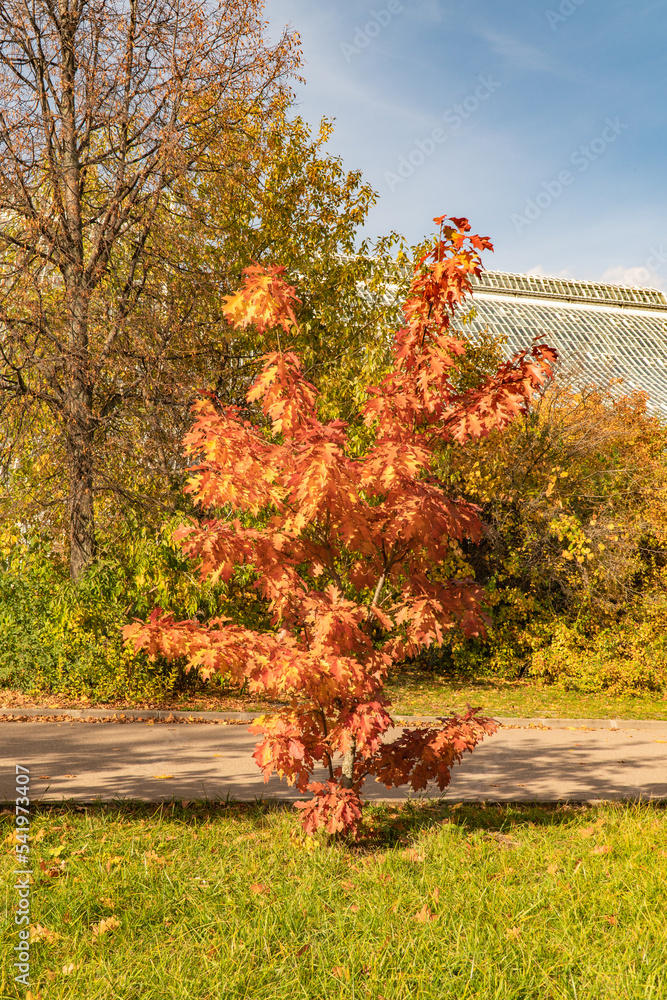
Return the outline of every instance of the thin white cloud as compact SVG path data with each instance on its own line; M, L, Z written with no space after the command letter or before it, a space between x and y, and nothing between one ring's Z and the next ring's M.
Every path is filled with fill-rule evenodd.
M560 271L555 271L552 269L547 272L543 267L544 266L538 264L527 269L525 273L531 275L558 278L571 278L572 276L570 266Z
M645 266L639 265L626 267L622 265L618 265L607 269L602 276L602 281L617 284L627 285L637 287L664 287L665 282L654 272Z
M527 45L510 35L486 29L481 32L481 36L495 53L508 60L516 68L532 71L555 72L560 72L560 68L555 60L548 55L543 49Z

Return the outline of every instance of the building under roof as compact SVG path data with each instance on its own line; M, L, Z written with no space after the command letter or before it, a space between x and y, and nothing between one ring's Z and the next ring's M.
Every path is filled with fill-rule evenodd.
M556 348L565 369L578 381L607 386L612 379L623 379L620 388L626 392L637 390L648 393L648 408L658 416L667 417L667 301L662 291L532 275L485 271L474 282L473 304L476 314L468 327L473 333L486 328L507 337L507 351L510 355L527 346L531 346L535 337Z

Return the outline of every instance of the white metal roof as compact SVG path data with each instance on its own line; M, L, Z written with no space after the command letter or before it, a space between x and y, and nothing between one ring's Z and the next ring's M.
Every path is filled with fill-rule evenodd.
M650 409L657 415L667 416L667 300L660 290L531 275L485 271L474 282L473 306L476 314L466 328L473 335L484 328L506 336L508 356L532 344L536 337L557 349L563 366L579 381L606 385L613 379L622 379L621 391L639 390L648 393Z

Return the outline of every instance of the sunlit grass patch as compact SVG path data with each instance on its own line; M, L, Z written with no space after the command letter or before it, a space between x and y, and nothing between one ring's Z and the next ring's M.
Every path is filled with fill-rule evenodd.
M383 805L368 808L365 835L357 845L305 839L291 810L273 805L183 806L177 803L159 808L135 805L39 809L32 814L33 853L38 872L33 885L31 919L36 930L31 948L32 991L45 998L295 998L513 998L658 998L667 994L667 936L664 930L664 885L667 874L667 816L660 806L616 804L586 807L527 805ZM4 859L3 954L8 955L14 939L11 846L7 841ZM22 997L5 960L1 997ZM11 817L3 816L4 836L11 835Z
M411 670L394 676L387 686L387 692L393 703L393 710L396 714L415 715L437 715L464 711L467 703L481 707L483 714L508 717L667 719L667 699L648 692L635 694L615 695L603 692L591 694L565 690L555 685L549 685L535 679L511 681L499 678L476 680L449 678Z

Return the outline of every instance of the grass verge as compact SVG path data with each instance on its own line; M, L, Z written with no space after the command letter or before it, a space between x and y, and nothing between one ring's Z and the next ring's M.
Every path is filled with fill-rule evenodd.
M565 690L557 686L543 684L533 679L512 681L495 678L475 681L439 677L417 672L406 672L393 677L387 687L387 692L393 703L393 709L397 714L418 715L450 714L454 710L461 711L467 703L480 707L484 713L492 716L517 717L667 719L667 698L649 693L615 695L604 692L591 694Z
M618 1000L667 996L667 937L664 930L664 885L667 874L667 813L659 804L610 804L591 807L528 805L414 805L368 808L366 839L356 846L303 839L294 812L280 807L175 803L158 807L127 804L34 809L31 821L34 878L31 900L31 985L32 997L140 1000L284 1000L334 998L349 1000ZM2 816L5 849L2 860L5 904L2 926L4 960L0 996L5 1000L26 996L14 985L9 960L15 937L12 842L13 813Z

